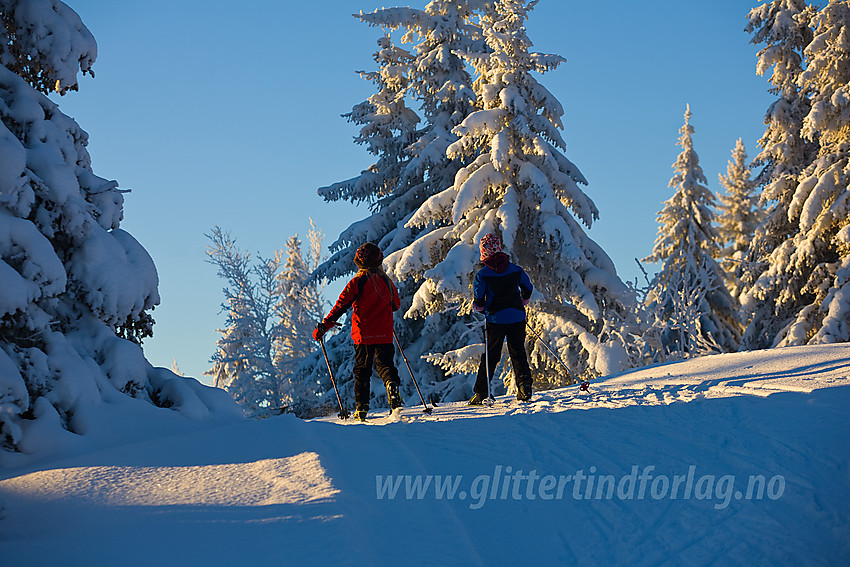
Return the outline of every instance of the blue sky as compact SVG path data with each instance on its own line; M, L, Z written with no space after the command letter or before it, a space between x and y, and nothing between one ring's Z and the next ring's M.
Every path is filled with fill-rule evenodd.
M358 22L351 14L406 3L330 0L315 2L152 0L144 2L105 2L101 0L65 0L80 15L99 43L94 78L82 78L80 92L53 99L88 132L94 172L132 190L126 197L123 228L135 236L152 256L158 268L162 303L154 312L156 337L145 342L147 358L157 366L170 366L175 358L182 372L202 379L225 316L220 311L223 282L205 260L206 234L216 224L232 234L241 248L271 256L294 233L305 236L312 217L330 244L344 228L368 212L347 203L324 203L315 189L354 176L373 162L352 140L357 130L340 116L373 92L355 71L373 69L372 54L381 31ZM708 2L610 0L604 3L541 0L526 25L535 50L562 55L567 63L538 78L563 104L567 155L590 181L585 191L599 207L601 218L588 233L611 255L623 280L640 275L634 260L650 254L657 228L655 216L672 192L668 187L686 104L691 104L695 148L712 190L720 191L717 174L724 173L736 140L742 138L751 159L756 153L765 111L772 100L766 79L755 74L756 52L744 30L747 12L757 3L735 0ZM408 3L421 9L425 1Z

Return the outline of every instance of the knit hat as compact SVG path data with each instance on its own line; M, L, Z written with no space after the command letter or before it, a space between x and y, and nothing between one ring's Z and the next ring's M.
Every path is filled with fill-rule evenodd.
M354 258L354 262L358 268L362 269L376 267L380 265L383 259L383 254L380 248L376 245L370 242L367 242L359 247Z
M500 239L495 233L489 233L483 237L480 243L480 259L483 261L494 254L502 251L502 247Z

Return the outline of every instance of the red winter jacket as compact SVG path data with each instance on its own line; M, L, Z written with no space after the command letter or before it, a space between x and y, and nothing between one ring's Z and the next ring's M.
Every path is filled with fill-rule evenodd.
M376 271L360 270L357 274L346 286L340 295L338 300L325 319L325 322L334 322L353 305L352 326L351 334L354 344L391 344L393 340L393 314L400 306L400 298L396 287L386 275Z

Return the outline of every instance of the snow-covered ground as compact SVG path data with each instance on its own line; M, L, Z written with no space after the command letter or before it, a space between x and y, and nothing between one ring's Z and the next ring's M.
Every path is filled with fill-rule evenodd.
M542 393L532 405L519 405L504 397L492 408L470 408L461 404L440 405L429 418L414 406L404 410L406 424L394 422L378 411L368 424L342 422L333 417L304 422L288 415L259 421L194 422L163 410L108 415L114 427L89 432L73 453L0 472L0 563L5 566L186 565L716 565L850 565L850 344L721 355L648 368L593 383L589 394L573 388ZM120 442L116 431L132 432L132 442Z

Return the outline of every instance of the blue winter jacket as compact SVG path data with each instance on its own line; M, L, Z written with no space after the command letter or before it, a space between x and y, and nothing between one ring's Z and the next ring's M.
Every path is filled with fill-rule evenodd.
M506 254L500 252L492 255L484 261L484 267L475 274L473 285L474 302L477 307L483 308L489 322L504 324L525 321L526 315L522 300L529 299L533 290L533 286L526 272L520 267L510 262Z

